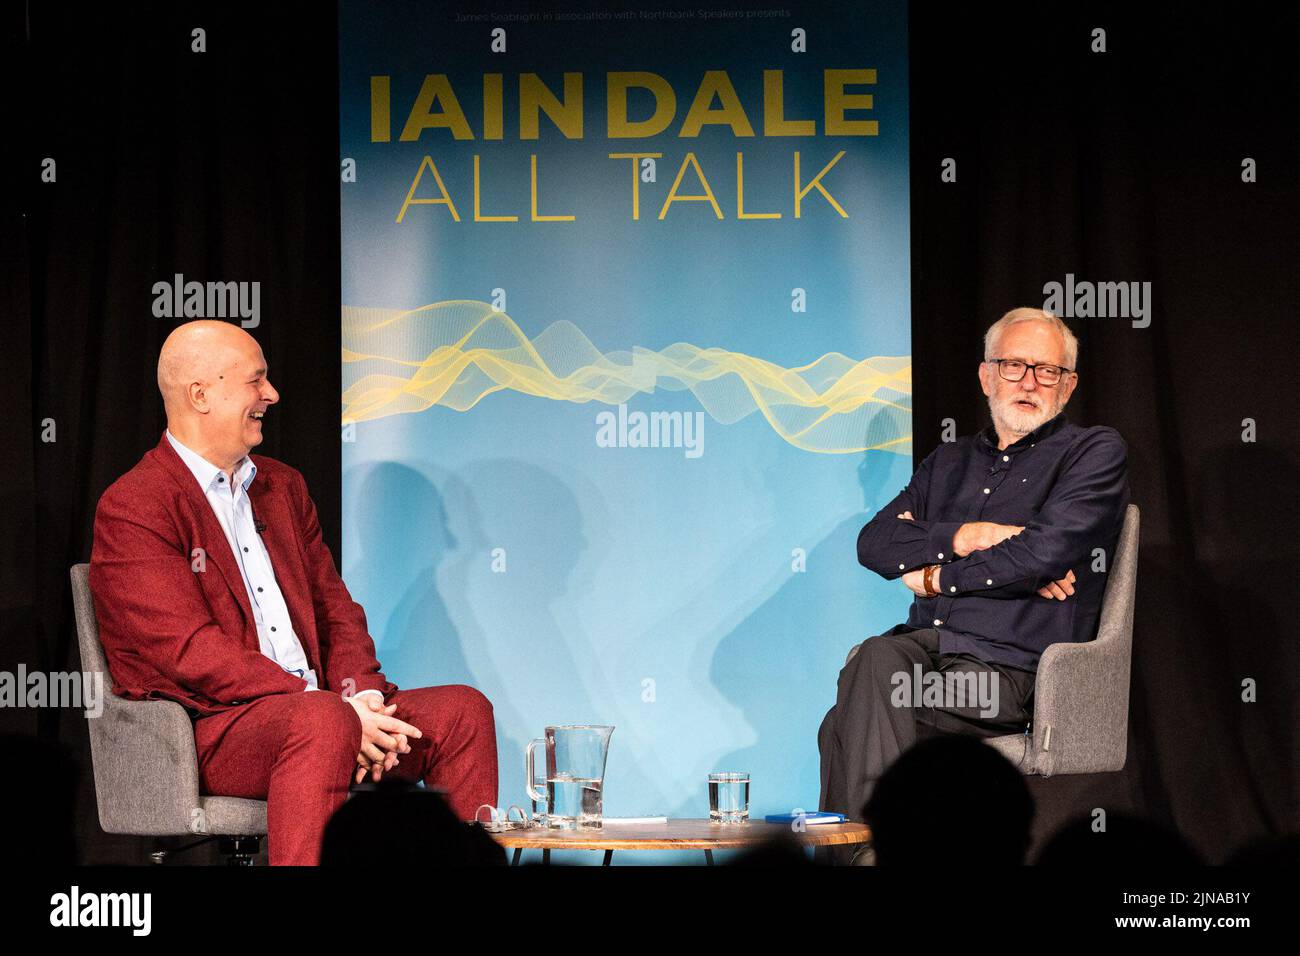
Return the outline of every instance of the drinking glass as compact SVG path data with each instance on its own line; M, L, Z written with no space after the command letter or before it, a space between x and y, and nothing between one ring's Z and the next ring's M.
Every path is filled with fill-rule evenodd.
M749 793L750 777L747 772L713 772L708 775L710 818L711 822L726 823L742 823L747 821L749 816Z

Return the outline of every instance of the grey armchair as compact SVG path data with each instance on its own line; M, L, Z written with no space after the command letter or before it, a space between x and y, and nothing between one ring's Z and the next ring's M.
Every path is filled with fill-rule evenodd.
M266 801L201 794L193 729L190 717L178 703L165 700L129 701L117 696L103 653L88 578L89 564L78 564L71 568L72 591L82 671L103 673L105 689L104 711L98 718L88 718L94 779L100 825L106 833L159 836L197 835L200 839L177 850L153 852L152 858L160 864L168 854L216 839L232 865L250 865L267 830Z
M1059 643L1050 645L1041 657L1036 676L1032 733L984 738L987 742L1018 766L1026 774L1041 776L1119 771L1126 763L1129 690L1140 517L1137 505L1129 504L1109 570L1095 639L1085 643ZM849 650L849 661L858 651L860 644Z

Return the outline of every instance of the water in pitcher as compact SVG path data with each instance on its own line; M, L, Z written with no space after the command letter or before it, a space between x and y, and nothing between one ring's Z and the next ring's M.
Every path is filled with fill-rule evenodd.
M546 779L548 802L551 809L548 815L549 825L554 828L570 829L579 828L596 828L601 826L602 806L602 780L576 777L564 773Z

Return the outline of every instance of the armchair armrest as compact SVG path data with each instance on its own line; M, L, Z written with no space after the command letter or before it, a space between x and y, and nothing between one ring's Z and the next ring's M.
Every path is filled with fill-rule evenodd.
M164 700L126 701L109 693L101 716L87 719L93 741L92 758L100 822L105 832L141 835L170 835L207 830L200 807L197 757L192 723L186 711L177 703Z
M1040 774L1108 772L1122 769L1126 760L1130 658L1124 643L1096 640L1082 643L1059 643L1048 646L1040 660L1035 690L1033 770Z

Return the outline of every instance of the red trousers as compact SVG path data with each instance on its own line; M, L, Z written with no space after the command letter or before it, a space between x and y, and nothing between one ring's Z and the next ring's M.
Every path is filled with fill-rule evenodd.
M330 816L343 804L358 767L356 760L361 744L361 722L352 705L334 692L308 692L270 695L194 722L201 788L205 794L265 799L268 804L268 851L271 865L316 865L319 861L322 835ZM422 730L423 738L408 740L412 750L386 775L443 789L452 810L461 820L471 820L478 806L497 803L497 765L493 706L481 692L461 684L394 691L384 703L398 705L394 716ZM392 839L391 834L375 833L375 840Z

